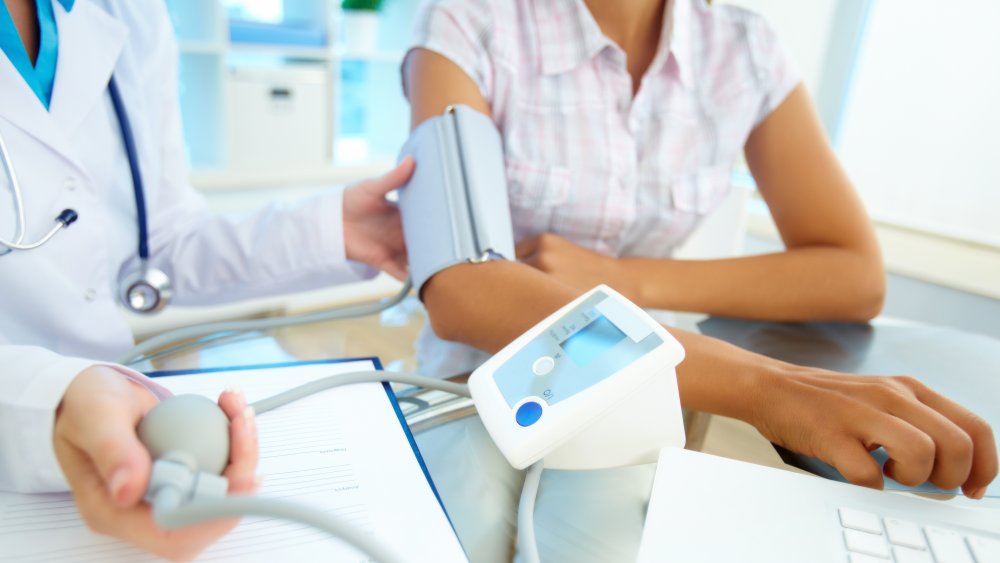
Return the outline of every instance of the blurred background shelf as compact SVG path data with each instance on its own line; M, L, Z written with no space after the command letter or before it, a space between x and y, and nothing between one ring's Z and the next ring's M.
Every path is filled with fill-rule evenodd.
M398 74L418 2L407 0L382 0L377 11L356 14L342 11L340 0L167 0L167 4L180 46L180 93L188 161L194 183L207 189L238 185L242 180L258 186L266 179L285 184L299 177L310 181L353 180L357 172L383 169L391 164L408 131L408 110Z

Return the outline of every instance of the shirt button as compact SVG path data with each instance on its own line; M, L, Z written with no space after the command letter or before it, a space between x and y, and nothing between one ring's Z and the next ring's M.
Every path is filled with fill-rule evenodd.
M96 299L97 295L96 289L90 288L85 293L84 297L87 302L92 302Z
M74 191L77 187L77 182L75 178L71 177L67 177L64 181L64 187L69 191Z

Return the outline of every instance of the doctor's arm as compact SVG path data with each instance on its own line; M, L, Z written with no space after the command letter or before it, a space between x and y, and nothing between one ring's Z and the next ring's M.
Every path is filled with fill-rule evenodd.
M171 276L176 304L191 305L212 304L267 295L314 289L375 276L376 267L400 278L405 276L405 252L397 208L385 200L385 195L405 183L413 169L412 162L405 162L380 178L361 181L345 189L333 188L296 203L275 202L248 214L227 216L211 213L204 198L189 184L177 85L178 61L177 43L168 24L157 27L156 47L143 69L149 80L142 80L155 107L149 124L153 129L149 137L157 140L156 165L147 167L147 203L150 226L150 253L153 264ZM125 272L138 267L136 258L124 268Z
M990 427L972 413L942 397L911 378L851 376L779 362L700 335L669 328L686 350L686 358L677 371L680 394L684 407L738 418L754 425L766 438L795 451L815 456L837 467L851 482L877 487L883 483L880 468L868 452L876 443L884 446L893 460L886 465L886 474L905 484L917 484L928 480L947 488L961 485L968 496L980 497L997 473L996 447ZM461 342L492 353L586 290L519 262L496 261L483 264L461 264L441 271L426 283L421 294L436 334L444 339ZM414 125L441 113L448 104L466 104L489 115L488 105L471 79L444 57L419 49L409 56L404 72Z
M884 271L875 233L860 201L830 146L805 88L801 84L754 129L745 146L747 161L786 246L783 252L737 258L706 260L681 260L635 257L617 258L600 255L551 234L522 242L518 249L518 258L580 289L605 282L644 307L756 319L786 321L815 320L868 321L880 312L885 294Z

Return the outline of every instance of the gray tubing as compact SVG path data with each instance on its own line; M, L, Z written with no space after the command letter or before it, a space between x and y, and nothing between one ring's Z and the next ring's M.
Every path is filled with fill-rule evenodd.
M143 342L115 359L116 363L129 365L143 359L147 352L181 340L191 339L219 332L240 332L271 329L348 318L353 318L377 314L401 302L408 294L413 286L409 278L396 295L370 303L340 307L317 312L291 316L274 318L210 323L180 328L160 334Z
M349 544L373 559L381 563L397 563L401 560L383 547L371 536L349 525L329 514L305 505L280 500L246 496L232 496L221 499L198 501L179 507L160 511L157 515L157 523L164 528L176 528L219 519L252 515L278 518L298 522L325 531Z
M540 559L534 527L534 516L535 504L539 490L540 480L544 462L540 460L528 468L520 497L518 509L518 521L517 534L519 551L523 560L529 563L540 563Z
M264 413L289 403L322 391L339 386L360 383L389 381L414 385L427 388L435 389L466 397L472 397L467 385L429 377L381 371L363 371L339 374L330 376L298 386L268 398L263 399L251 404L257 414Z

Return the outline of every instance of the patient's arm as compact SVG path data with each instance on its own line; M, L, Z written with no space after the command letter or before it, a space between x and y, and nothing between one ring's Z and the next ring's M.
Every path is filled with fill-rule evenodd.
M871 319L881 310L885 290L883 266L873 229L859 200L830 147L806 90L801 85L753 131L745 145L747 160L782 237L786 251L766 255L714 260L681 260L636 257L621 259L602 256L550 234L522 244L518 254L524 261L581 290L605 282L642 306L766 320L809 320L816 319L861 321ZM437 53L418 49L409 56L404 70L413 126L441 112L450 104L465 104L489 116L490 109L474 82L452 62Z
M767 203L786 247L784 251L763 255L711 260L682 260L640 257L619 258L603 256L550 233L519 243L518 255L523 261L579 288L607 283L644 307L699 312L745 318L787 321L816 319L866 321L879 313L885 293L883 266L873 229L859 200L827 142L806 90L801 85L753 131L746 144L746 156L758 187Z
M884 446L891 458L885 474L904 484L915 485L929 480L945 489L961 486L967 495L980 498L997 473L996 447L991 429L983 420L911 378L844 375L817 369L795 366L752 353L708 337L668 328L685 348L686 358L677 369L678 386L684 407L733 417L751 423L767 438L794 451L817 457L836 467L852 483L881 488L883 481L879 466L867 452L877 445ZM431 278L424 287L423 296L435 332L445 339L462 342L489 352L495 351L581 293L524 264L505 261L452 266Z
M425 284L422 294L434 332L443 339L461 342L491 353L498 351L509 342L582 293L555 280L543 273L519 263L507 261L496 261L483 264L460 264L438 273ZM753 417L752 401L747 400L748 394L753 392L754 372L778 367L779 363L706 337L667 327L686 349L686 358L679 369L679 383L685 407L747 420Z
M929 479L945 489L961 485L966 494L979 498L997 473L996 449L991 429L981 419L910 378L851 376L810 368L798 367L761 356L707 337L670 329L686 350L686 358L677 370L680 395L685 407L737 418L751 423L769 439L792 450L815 456L833 465L852 482L875 487L882 485L881 469L868 452L875 445L884 446L892 459L886 466L886 474L905 484L919 484ZM584 291L523 263L500 261L481 264L461 264L439 272L424 285L422 294L434 331L444 339L465 343L492 353ZM405 72L415 125L442 112L447 105L462 103L488 114L488 107L471 80L449 61L424 50L410 55Z

